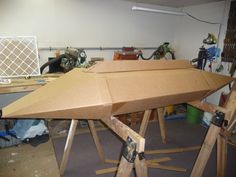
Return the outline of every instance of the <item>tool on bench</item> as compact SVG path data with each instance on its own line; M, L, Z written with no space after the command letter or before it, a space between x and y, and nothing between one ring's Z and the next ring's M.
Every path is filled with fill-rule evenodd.
M115 51L113 56L113 60L138 60L138 57L140 53L142 53L141 51L137 51L136 48L132 47L123 47L121 51Z
M64 54L60 55L59 55L55 58L53 58L41 66L40 69L41 74L42 74L44 69L48 66L50 66L54 65L55 68L56 66L55 70L65 72L67 72L76 67L79 67L86 63L85 62L87 57L87 56L84 50L83 49L79 49L68 47L67 47Z

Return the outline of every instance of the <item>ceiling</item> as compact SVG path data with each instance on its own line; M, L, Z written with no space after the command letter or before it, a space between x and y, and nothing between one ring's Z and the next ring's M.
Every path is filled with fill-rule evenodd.
M223 0L126 0L124 1L128 1L140 3L152 4L156 5L167 6L174 7L178 8L187 6L196 5L207 3L221 1Z

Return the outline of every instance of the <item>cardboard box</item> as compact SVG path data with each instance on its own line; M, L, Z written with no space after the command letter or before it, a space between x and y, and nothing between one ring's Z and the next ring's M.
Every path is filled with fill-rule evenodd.
M160 107L202 99L222 87L233 81L233 78L194 69L188 61L184 60L167 61L167 60L151 61L103 61L86 70L82 69L75 69L24 97L2 109L4 118L39 118L86 119L99 119L108 117L119 114L135 112Z

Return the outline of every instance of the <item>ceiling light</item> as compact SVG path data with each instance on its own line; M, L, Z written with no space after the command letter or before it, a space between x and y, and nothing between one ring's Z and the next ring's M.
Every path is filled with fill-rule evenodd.
M157 9L153 9L141 7L133 6L132 9L134 11L140 11L149 12L158 13L172 15L174 15L183 16L187 14L183 12L173 11L163 10Z

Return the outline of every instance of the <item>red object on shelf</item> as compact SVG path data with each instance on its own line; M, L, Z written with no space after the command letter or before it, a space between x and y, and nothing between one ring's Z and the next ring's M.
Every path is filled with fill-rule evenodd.
M142 52L138 51L134 51L136 50L132 47L124 47L123 46L122 51L115 51L113 56L113 60L138 60L138 55Z

